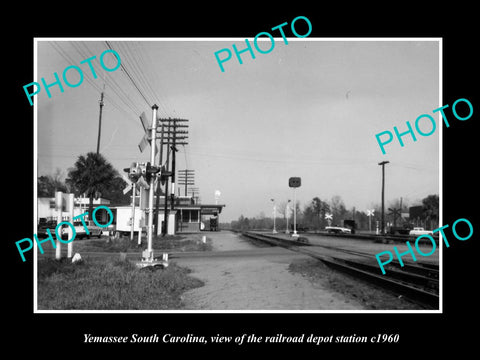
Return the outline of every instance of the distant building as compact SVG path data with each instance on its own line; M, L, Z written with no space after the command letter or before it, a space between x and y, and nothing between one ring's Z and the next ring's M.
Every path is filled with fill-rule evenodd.
M204 230L210 230L211 219L215 219L214 223L218 223L218 219L221 212L225 205L211 204L200 204L190 197L180 196L175 198L175 202L172 210L170 200L167 204L168 221L167 230L167 235L173 235L177 233L185 233L198 232ZM109 207L114 214L116 227L116 231L124 233L130 231L131 206L121 205L117 206L114 204ZM147 207L147 202L142 200L146 197L142 196L141 202L138 196L135 201L136 213L134 221L134 232L139 228L145 228L148 223L148 213L144 212ZM154 210L157 215L157 235L162 233L163 222L165 217L165 197L160 195L159 200L158 212ZM154 197L154 204L156 204L156 197Z
M173 235L177 233L198 232L204 230L210 230L210 224L218 224L221 211L225 205L211 204L199 204L196 199L189 197L175 197L175 202L172 210L170 200L167 205L168 220L168 234ZM113 224L109 227L109 231L116 231L122 233L130 232L131 228L132 209L131 205L119 204L113 204L107 199L100 198L93 200L93 208L103 205L107 206L112 212L114 216ZM42 218L48 220L57 220L57 211L55 208L55 197L37 198L37 206L38 222ZM145 210L148 206L145 195L140 199L137 195L135 203L134 230L136 232L140 229L146 232L146 227L148 223L148 214ZM157 234L161 234L164 219L165 207L165 197L160 195L159 199L158 214L155 209L153 214L157 214L158 227L156 226ZM82 214L88 211L89 202L89 198L75 198L74 207L74 217ZM105 209L102 209L96 213L96 220L100 223L109 223L109 216ZM68 221L68 214L65 205L62 211L62 220ZM156 204L156 196L153 203Z
M37 200L37 220L43 218L48 221L57 219L57 212L55 208L55 197L38 197ZM89 198L75 198L74 203L74 216L77 216L87 211L88 211L89 202ZM93 199L94 208L99 205L104 205L108 206L110 204L110 200L102 198ZM66 220L68 216L67 210L64 203L62 210L62 219Z

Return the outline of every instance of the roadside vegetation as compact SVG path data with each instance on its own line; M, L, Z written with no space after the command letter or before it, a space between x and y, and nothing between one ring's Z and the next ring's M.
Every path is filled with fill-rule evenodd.
M138 253L139 260L141 252L146 246L146 239L139 248L136 236L133 241L126 237L74 241L73 245L74 253L80 253L82 261L73 263L65 258L59 261L54 259L49 255L39 259L37 265L38 310L174 310L183 309L182 294L191 289L203 286L203 282L189 275L190 271L171 262L167 268L153 267L140 269L131 261L120 256L121 253ZM204 243L200 235L193 234L188 236L175 236L157 237L153 239L153 249L159 251L207 251L212 249L210 238ZM88 252L96 256L82 255Z
M118 238L110 237L104 237L100 239L84 240L74 240L74 251L82 253L82 251L89 252L93 251L104 252L139 252L143 249L147 249L147 241L144 235L142 239L142 243L139 247L138 242L137 234L136 233L132 241L129 236L122 236ZM209 238L203 243L201 234L188 234L190 235L157 236L152 238L152 246L154 250L183 251L210 251L212 248L211 242Z
M49 258L38 261L38 310L173 310L182 308L181 294L190 289L203 286L203 282L189 275L189 270L178 266L172 263L166 268L149 268L139 269L131 262L110 258L92 257L74 264L65 259L60 261Z

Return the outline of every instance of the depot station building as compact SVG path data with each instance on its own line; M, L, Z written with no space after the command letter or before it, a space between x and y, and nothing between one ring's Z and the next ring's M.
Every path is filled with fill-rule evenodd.
M167 235L174 235L178 233L188 233L212 230L210 226L212 218L218 225L221 211L225 205L215 204L201 204L198 197L175 196L173 207L169 198L167 202L167 212L168 216ZM93 208L100 206L107 206L112 212L114 216L113 223L108 227L108 231L112 234L126 234L131 232L132 220L132 205L120 204L113 204L107 199L99 198L93 200ZM148 213L147 196L136 196L135 203L135 209L133 218L134 232L145 231L148 223ZM37 199L37 218L46 221L52 220L56 221L58 213L56 209L54 197L43 197ZM160 195L158 201L155 195L154 202L154 216L157 215L157 226L153 227L157 235L161 234L165 215L165 197ZM88 211L88 206L89 198L75 198L74 205L74 217L82 214ZM97 222L105 224L110 221L108 212L104 209L99 209L95 215ZM62 221L69 221L67 210L63 205L62 212ZM155 209L158 202L158 211Z

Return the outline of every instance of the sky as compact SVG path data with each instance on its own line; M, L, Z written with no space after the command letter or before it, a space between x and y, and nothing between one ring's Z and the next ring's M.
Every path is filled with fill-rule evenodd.
M388 38L364 41L350 39L288 38L288 45L279 37L272 51L262 55L254 49L255 59L247 52L242 54L243 65L234 56L223 64L225 72L221 71L214 55L216 51L237 45L238 49L245 49L245 38L204 39L147 39L103 39L37 39L37 64L35 81L53 82L55 71L61 76L66 66L77 65L83 70L85 80L76 88L65 86L62 94L57 86L50 87L51 99L43 90L35 97L37 136L37 176L52 174L59 168L64 177L79 155L96 150L98 127L100 92L104 89L106 102L103 108L100 151L120 173L134 161L149 161L149 151L139 152L138 145L144 133L139 116L143 112L151 119L151 105L158 104L160 118L179 117L189 120L189 140L177 154L177 169L193 169L203 203L215 203L215 191L220 190L219 204L225 204L220 221L236 220L241 215L249 217L272 213L272 199L279 203L293 198L293 190L288 187L288 177L302 177L302 186L295 191L302 208L315 197L328 201L335 195L341 196L347 208L363 212L381 202L381 161L390 161L385 167L386 202L402 199L413 206L429 194L439 194L440 129L438 113L431 112L441 106L439 42L435 39L394 41ZM420 114L429 114L436 120L437 130L429 137L417 136L416 143L408 136L404 137L405 146L401 147L396 139L385 148L387 153L383 155L374 135L397 126L400 131L407 130L406 120L413 125ZM99 64L99 57L109 46L118 52L124 67L108 73ZM98 76L94 80L87 65L80 62L95 55L93 63ZM116 60L111 53L103 57L107 67L115 67ZM78 74L72 69L67 76L71 84L79 81ZM432 125L420 123L421 130L428 132ZM265 43L258 42L266 50L271 43Z

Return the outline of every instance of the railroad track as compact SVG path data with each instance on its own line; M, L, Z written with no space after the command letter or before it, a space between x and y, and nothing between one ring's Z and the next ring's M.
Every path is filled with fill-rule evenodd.
M439 303L439 290L438 269L426 266L407 264L403 267L397 262L394 269L390 268L386 275L379 274L379 270L378 265L370 262L348 259L337 256L328 255L320 253L309 248L310 243L304 241L300 242L281 238L274 235L249 232L241 234L249 238L269 243L272 245L285 247L293 251L299 252L317 259L329 266L338 270L345 272L373 283L405 297L416 303L428 308L438 309ZM337 248L324 245L314 245L316 246L326 248L340 253L354 255L361 258L366 258L373 259L371 254L346 249Z

